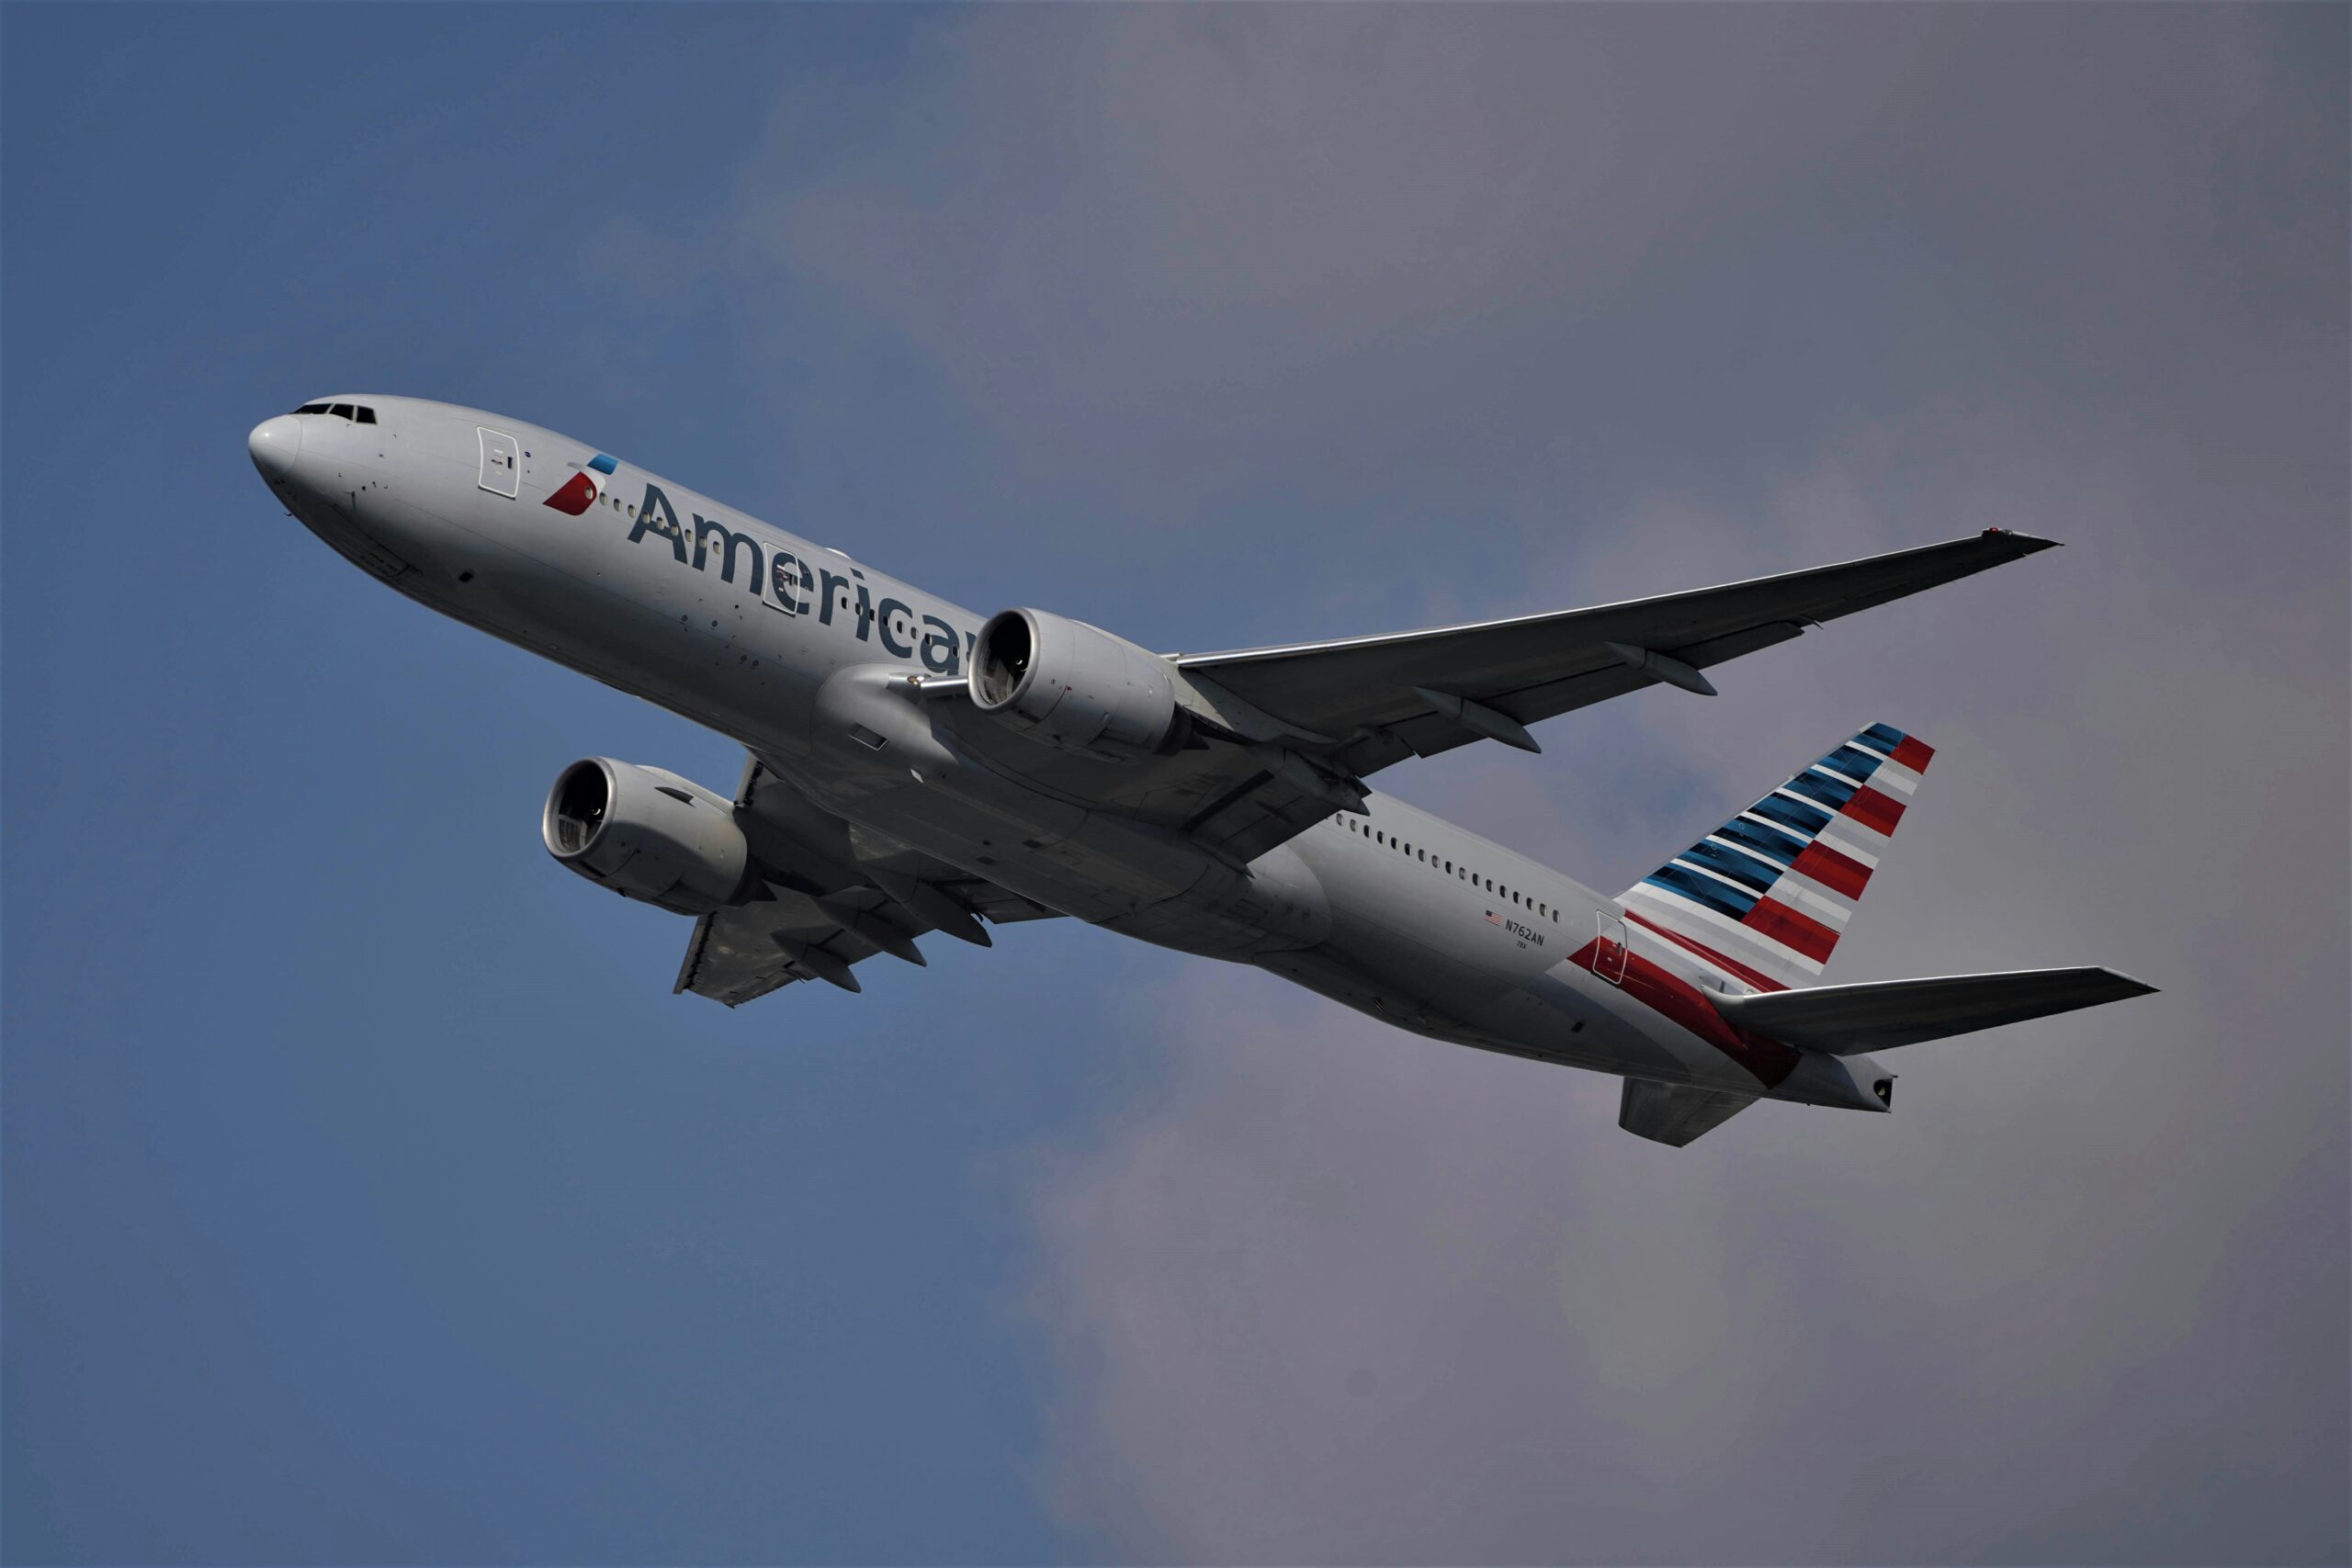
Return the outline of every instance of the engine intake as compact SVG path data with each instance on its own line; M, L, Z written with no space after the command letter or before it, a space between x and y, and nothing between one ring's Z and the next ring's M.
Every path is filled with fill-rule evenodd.
M1016 608L992 615L978 632L972 665L971 690L977 709L1048 746L1106 760L1125 761L1174 750L1183 741L1184 723L1170 663L1147 650L1086 624L1033 609Z
M752 857L730 801L665 770L592 757L574 763L558 776L543 808L542 839L549 853L565 867L631 898L682 914L700 915L736 901L752 880Z

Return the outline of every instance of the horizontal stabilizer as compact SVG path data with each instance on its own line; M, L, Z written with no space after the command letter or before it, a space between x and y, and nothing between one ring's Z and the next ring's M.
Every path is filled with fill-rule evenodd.
M1625 1081L1621 1100L1620 1127L1646 1139L1679 1147L1686 1145L1756 1101L1758 1096L1629 1078Z
M1912 979L1799 989L1745 996L1709 995L1718 1010L1738 1027L1800 1047L1844 1056L1978 1031L2154 993L2156 988L2103 967L2078 967Z

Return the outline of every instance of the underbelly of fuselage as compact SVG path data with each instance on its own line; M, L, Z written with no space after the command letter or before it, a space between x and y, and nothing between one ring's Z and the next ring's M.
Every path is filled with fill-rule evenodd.
M717 618L672 615L576 572L482 538L470 555L377 574L433 608L723 733L742 744L828 811L1057 911L1118 933L1185 953L1252 964L1385 1023L1442 1041L1555 1063L1679 1081L1711 1081L1713 1065L1665 1048L1629 1000L1560 951L1504 941L1469 908L1434 908L1461 889L1400 904L1394 890L1366 880L1363 844L1327 822L1239 868L1180 831L1059 798L942 741L928 716L886 684L896 670L853 664L812 684L806 665ZM306 519L322 535L367 523L365 496L356 516Z

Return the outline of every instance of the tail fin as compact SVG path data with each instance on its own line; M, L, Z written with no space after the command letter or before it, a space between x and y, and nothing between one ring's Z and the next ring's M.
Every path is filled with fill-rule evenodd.
M1886 725L1874 723L1620 896L1628 917L1737 978L1769 991L1816 982L1934 756L1932 748Z

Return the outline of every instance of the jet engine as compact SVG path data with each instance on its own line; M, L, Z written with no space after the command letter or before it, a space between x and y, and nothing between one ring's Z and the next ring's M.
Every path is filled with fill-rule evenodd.
M1174 750L1183 742L1186 728L1170 662L1138 647L1086 624L1040 611L1017 607L990 616L978 634L969 687L977 709L1046 745L1105 760L1128 761Z
M559 863L627 897L682 914L701 915L735 901L752 880L752 855L730 801L665 770L592 757L571 764L557 777L543 811L543 842Z

